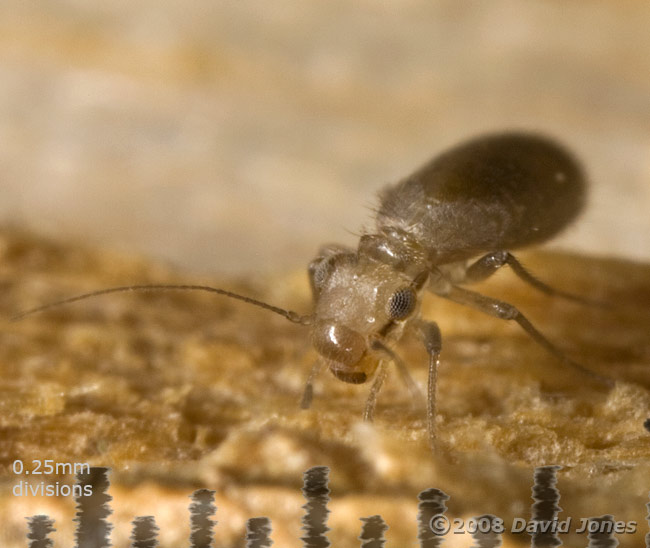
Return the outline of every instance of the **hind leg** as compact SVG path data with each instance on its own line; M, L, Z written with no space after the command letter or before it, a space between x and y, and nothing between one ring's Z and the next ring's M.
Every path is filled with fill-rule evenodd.
M559 297L583 304L602 307L608 307L608 303L576 295L553 288L535 277L509 252L501 250L492 252L482 257L468 267L465 274L465 278L462 283L474 283L482 281L490 277L505 265L509 265L512 270L521 280L547 295L552 296Z
M612 379L594 372L567 357L561 350L554 345L541 333L529 321L516 307L508 303L453 285L448 292L439 294L443 297L458 303L472 307L494 317L506 320L512 320L519 324L528 334L533 339L541 346L554 355L562 362L583 374L588 376L602 384L612 388L614 383Z

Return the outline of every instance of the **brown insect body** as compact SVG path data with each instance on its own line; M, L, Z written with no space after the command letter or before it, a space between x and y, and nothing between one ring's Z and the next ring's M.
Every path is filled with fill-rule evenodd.
M548 239L565 227L580 211L584 203L585 181L580 168L567 152L547 139L530 134L510 133L479 138L453 148L437 157L410 176L383 191L377 217L377 233L362 236L357 251L335 246L324 248L309 268L315 303L311 336L313 344L339 379L355 383L365 382L376 369L378 358L369 357L374 341L394 342L417 316L420 295L426 288L440 295L448 293L451 285L465 282L469 259L483 253L516 248ZM391 298L399 292L411 289L412 301L396 318L390 311Z
M470 291L461 286L485 279L507 264L523 281L548 294L590 304L604 304L558 291L535 279L508 250L545 241L563 229L583 208L586 186L581 167L565 149L545 137L524 133L503 133L480 137L449 149L406 178L381 192L375 232L363 235L356 250L336 245L325 246L308 267L314 302L312 314L306 316L222 289L195 285L134 285L104 289L47 304L17 315L14 319L72 302L109 293L138 290L200 290L230 297L274 312L291 321L309 326L312 344L336 377L348 383L361 384L374 377L363 418L372 419L377 395L386 376L386 364L392 361L415 396L420 393L393 347L407 329L420 335L429 356L427 423L430 446L435 447L436 378L442 337L435 322L419 319L420 296L426 290L453 301L479 309L489 315L517 322L535 341L575 370L611 387L612 381L572 361L543 336L513 305ZM309 376L302 401L303 409L311 404L313 379L321 366L317 363Z
M562 148L548 139L528 134L510 133L478 138L448 150L396 185L383 190L377 221L379 232L416 242L424 249L428 265L439 265L470 258L478 254L499 249L512 249L545 241L554 236L573 220L583 207L586 190L585 178L577 162Z

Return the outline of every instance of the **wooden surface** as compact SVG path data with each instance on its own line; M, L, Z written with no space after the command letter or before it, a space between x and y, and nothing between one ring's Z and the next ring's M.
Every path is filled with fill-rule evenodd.
M24 546L25 516L45 512L56 518L57 543L71 543L73 503L68 497L16 498L10 492L19 478L11 473L12 460L53 459L58 462L82 462L111 467L116 546L124 545L134 515L157 515L164 547L186 543L188 494L200 486L217 490L218 546L241 546L245 519L264 514L272 519L277 546L299 547L302 473L312 465L331 467L331 541L340 546L355 546L360 517L380 513L390 526L388 547L414 544L417 493L432 486L449 493L449 516L467 518L490 511L509 522L515 517L528 518L534 467L553 464L565 467L558 475L563 519L612 514L619 520L637 520L638 534L618 536L623 547L642 543L650 466L650 434L642 426L650 411L650 266L539 252L522 258L540 278L552 280L557 287L617 303L608 311L541 296L505 271L476 289L517 304L548 337L576 360L618 381L610 391L567 369L514 326L433 297L425 303L422 316L438 321L444 336L439 385L439 436L446 449L433 456L427 445L424 412L413 407L408 392L392 371L380 396L374 425L361 420L368 385L346 385L327 373L317 379L312 409L303 412L297 407L314 355L303 329L269 313L216 297L183 294L107 296L3 325L0 344L0 462L2 469L0 521L5 524L4 547ZM135 282L170 282L209 283L240 291L304 312L309 312L308 286L303 272L235 280L191 277L143 260L41 240L7 231L1 235L1 309L4 317L22 309L83 290ZM426 385L425 354L417 341L408 339L398 348L419 385ZM566 545L584 545L585 538L561 537ZM522 536L506 539L506 547L530 541ZM71 483L73 478L51 476L43 480ZM469 539L453 538L451 546Z
M426 446L423 416L392 372L381 396L374 427L360 421L367 388L344 385L326 374L317 383L313 410L300 412L297 403L314 356L300 328L236 303L188 295L102 298L15 324L3 323L0 333L0 461L2 465L0 545L25 546L25 516L45 511L57 520L56 545L72 545L71 499L18 499L8 494L16 479L6 468L17 457L112 465L116 545L125 545L129 520L140 513L157 515L164 547L184 545L189 534L186 512L190 491L205 486L218 490L218 538L222 546L242 546L244 519L261 514L273 518L275 546L297 546L301 510L300 477L309 465L332 466L331 540L341 546L355 546L361 517L381 513L389 524L388 546L413 545L417 492L435 486L451 494L450 514L461 518L492 511L504 518L528 517L533 468L542 464L563 464L559 482L565 516L613 515L640 523L637 536L621 535L621 546L639 546L645 530L650 435L641 426L649 415L649 342L650 271L647 265L597 258L615 256L650 261L650 2L626 0L615 2L415 0L387 3L330 0L261 2L55 2L4 0L0 5L0 225L0 260L1 316L59 297L114 284L153 281L194 281L226 286L305 312L310 308L304 268L322 243L356 243L361 227L371 227L376 193L451 144L485 131L513 128L541 131L565 143L583 162L591 181L590 206L555 244L579 255L527 255L526 262L539 277L570 291L613 300L620 308L607 312L552 300L529 291L505 271L481 289L516 303L545 334L577 360L620 380L612 391L599 390L567 371L515 327L431 298L423 311L442 325L444 349L440 374L440 435L450 452L432 458ZM399 348L421 386L425 381L425 356L415 341ZM586 539L562 539L566 545L586 546Z

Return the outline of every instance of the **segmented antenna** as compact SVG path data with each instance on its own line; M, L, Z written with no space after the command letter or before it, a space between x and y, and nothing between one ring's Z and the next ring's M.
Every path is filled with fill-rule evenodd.
M293 311L283 309L255 299L225 290L208 286L198 285L174 284L148 284L144 285L134 285L114 287L82 294L46 304L19 313L10 318L11 321L17 321L33 314L39 313L54 308L90 298L113 293L135 291L166 291L170 290L183 291L201 291L214 293L245 302L273 312L282 316L291 322L303 325L310 325L312 318L310 315L301 315Z

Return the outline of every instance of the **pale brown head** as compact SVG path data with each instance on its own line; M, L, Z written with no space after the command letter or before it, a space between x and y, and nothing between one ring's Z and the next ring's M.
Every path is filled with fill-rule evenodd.
M358 384L366 382L375 370L381 357L377 350L383 343L399 339L407 322L416 315L419 307L419 293L426 280L426 276L420 276L415 280L387 265L342 247L328 247L321 250L320 255L310 263L309 272L315 304L310 328L312 345L325 360L334 375L342 381Z

